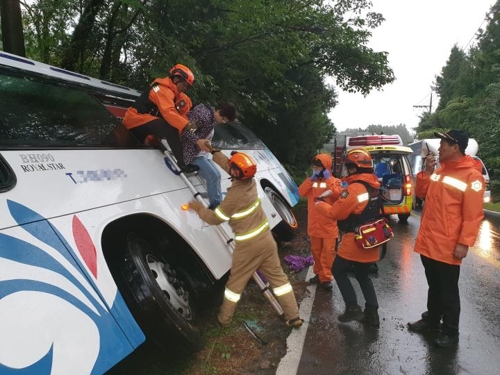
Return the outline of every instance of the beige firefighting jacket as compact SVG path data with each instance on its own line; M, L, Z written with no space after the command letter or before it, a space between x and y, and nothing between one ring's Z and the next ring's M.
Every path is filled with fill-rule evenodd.
M216 225L229 220L229 224L235 235L235 242L242 243L251 239L259 238L266 233L269 233L269 224L266 216L262 208L261 200L258 196L256 183L254 178L243 180L233 180L232 185L228 188L226 196L218 207L213 211L207 208L201 207L196 210L202 220L211 225ZM213 159L217 164L229 174L228 158L220 152L215 152Z

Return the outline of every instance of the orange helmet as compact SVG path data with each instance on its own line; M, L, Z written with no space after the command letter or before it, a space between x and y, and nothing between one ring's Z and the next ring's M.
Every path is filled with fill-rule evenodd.
M191 70L187 67L181 64L176 64L170 71L170 77L172 78L178 76L176 77L180 77L183 79L191 86L194 84L194 75Z
M344 163L347 164L355 164L359 168L367 169L372 168L372 160L371 156L369 152L362 148L350 149L345 156Z
M252 178L255 174L257 170L257 166L255 162L251 157L244 153L236 152L231 157L228 162L229 167L234 170L238 172L238 176L232 176L241 180L248 179Z

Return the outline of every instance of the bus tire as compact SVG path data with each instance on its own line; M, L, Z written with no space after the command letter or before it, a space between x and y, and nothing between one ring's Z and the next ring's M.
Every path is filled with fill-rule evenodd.
M143 238L130 232L127 236L126 250L121 270L125 284L123 296L134 317L145 334L148 341L151 341L166 352L179 351L185 353L190 353L200 350L203 346L200 332L197 325L198 321L191 299L189 286L182 277L182 272L176 270L174 265L168 263L158 250Z
M276 241L280 242L283 241L290 241L295 237L298 226L297 220L291 208L288 204L273 188L269 187L265 187L264 191L270 201L277 212L281 218L281 222L272 229L272 231L275 237Z

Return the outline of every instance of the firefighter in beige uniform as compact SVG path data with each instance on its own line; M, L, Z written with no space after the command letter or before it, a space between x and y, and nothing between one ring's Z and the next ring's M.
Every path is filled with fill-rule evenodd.
M287 325L296 328L301 326L303 321L300 317L296 300L293 289L282 269L277 250L277 245L272 235L267 218L263 210L258 196L256 183L253 177L256 172L256 163L245 153L233 152L230 160L219 151L213 150L213 160L232 177L232 185L228 189L226 197L214 211L204 207L200 202L194 200L189 203L189 208L197 212L201 219L211 225L217 225L227 220L235 235L234 239L236 244L233 255L230 276L225 286L224 299L217 319L221 325L226 326L230 324L237 304L247 283L258 268L270 283L273 292L282 307Z

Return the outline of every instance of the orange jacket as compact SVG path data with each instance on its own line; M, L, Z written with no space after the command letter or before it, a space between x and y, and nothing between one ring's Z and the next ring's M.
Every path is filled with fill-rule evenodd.
M469 246L473 246L478 235L479 229L483 216L483 195L485 187L480 164L467 155L459 160L444 162L431 176L423 171L417 175L416 186L416 195L425 201L414 251L427 257L445 263L457 265L461 265L461 260L455 258L453 254L458 243Z
M366 182L375 189L381 188L376 175L369 173L349 175L345 180L348 184L347 188L343 190L338 200L330 206L328 203L321 202L317 204L316 209L319 213L336 220L344 220L352 213L359 214L363 211L369 201L366 197L367 189L363 184L354 182L360 180ZM380 257L379 251L379 247L368 249L360 249L354 240L355 234L350 232L343 235L338 251L338 255L345 259L365 263L378 261Z
M336 220L334 220L318 213L315 208L314 198L317 197L326 191L331 189L332 193L326 200L326 202L331 203L338 199L342 191L341 180L332 176L327 179L322 179L311 181L308 176L298 188L299 195L308 199L308 235L310 236L322 238L338 238L338 228ZM316 156L327 170L331 172L332 164L332 159L330 155L326 154L320 154Z
M149 90L149 100L156 105L163 118L167 122L178 130L180 134L188 122L187 113L192 108L192 100L184 93L180 93L175 85L169 77L156 79L153 83L157 85ZM129 107L124 116L122 122L127 129L131 129L142 125L159 118L149 113L138 113L136 108ZM177 110L176 105L182 102L184 105Z

